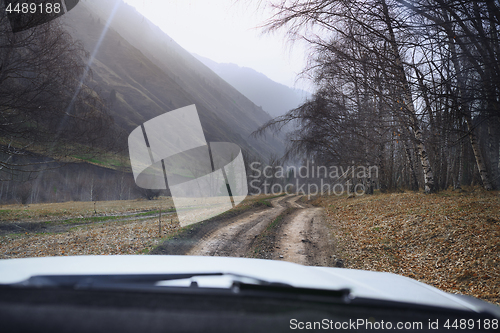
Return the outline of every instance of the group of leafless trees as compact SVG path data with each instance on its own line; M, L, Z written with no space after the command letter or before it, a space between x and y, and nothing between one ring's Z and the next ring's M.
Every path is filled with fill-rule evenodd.
M79 163L72 163L61 165L53 165L54 168L41 171L33 179L22 182L14 180L4 180L0 182L0 202L8 204L29 204L47 202L90 201L125 200L142 198L147 199L152 199L151 193L137 187L131 173L113 170L89 164Z
M57 20L17 33L13 33L7 17L0 2L0 76L0 181L27 181L48 165L49 160L41 156L54 158L59 161L76 154L89 156L93 149L113 146L111 131L113 121L106 111L106 104L93 87L88 67L88 55L81 43L74 40Z
M381 190L403 188L416 190L420 187L428 193L454 186L481 184L488 190L500 187L499 169L500 115L500 3L495 0L472 1L449 0L271 0L275 13L266 26L269 31L285 29L292 39L303 39L312 47L309 66L304 73L312 77L317 87L315 96L299 107L267 124L261 130L278 129L289 122L297 125L291 135L286 157L307 156L319 164L379 166L378 186Z

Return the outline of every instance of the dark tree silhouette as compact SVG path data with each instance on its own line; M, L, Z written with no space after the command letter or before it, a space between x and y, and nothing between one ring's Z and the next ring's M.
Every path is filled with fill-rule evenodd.
M90 153L92 147L103 147L113 142L106 142L106 135L112 131L112 119L106 113L106 106L94 89L90 86L90 73L86 65L88 56L81 43L72 39L57 20L14 34L4 13L0 13L0 179L12 179L17 177L21 180L25 180L37 170L38 166L47 162L35 156L43 156L57 159L66 156Z

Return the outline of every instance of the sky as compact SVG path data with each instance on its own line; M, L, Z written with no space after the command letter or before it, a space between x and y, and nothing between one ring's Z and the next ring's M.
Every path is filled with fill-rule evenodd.
M304 45L296 44L292 45L286 41L284 31L272 34L264 34L261 26L269 16L270 12L261 6L257 8L256 2L251 0L238 1L234 0L123 0L133 6L179 44L188 51L210 59L219 63L233 63L243 67L248 67L264 74L273 80L288 86L311 91L311 86L304 80L297 81L297 74L306 66L306 53Z

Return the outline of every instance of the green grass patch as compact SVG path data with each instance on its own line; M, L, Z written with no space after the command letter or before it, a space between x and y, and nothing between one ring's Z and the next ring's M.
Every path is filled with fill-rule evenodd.
M272 205L268 200L261 199L257 201L257 202L263 206L272 207Z
M104 167L112 169L126 169L131 168L125 157L114 154L109 154L105 152L94 152L93 154L85 155L72 155L71 157L75 159Z
M7 220L20 218L21 216L27 214L21 210L17 209L11 209L13 210L7 209L3 209L5 210L0 210L0 221L3 220Z
M159 214L160 210L155 210L131 215L106 216L94 216L90 217L76 218L68 219L60 221L47 221L42 223L53 225L68 224L77 224L81 223L85 224L96 223L101 223L109 221L125 219L130 219L149 216L154 216ZM175 212L174 208L165 210L161 210L162 214L167 213Z
M286 217L298 210L298 208L293 207L289 207L275 218L266 228L255 240L250 251L254 258L268 259L270 254L274 252L274 248L278 240L276 240L276 236L284 221Z
M137 254L142 255L146 255L150 253L150 249L149 248L145 248L142 250L137 252Z
M72 157L74 157L81 160L97 164L101 164L104 163L94 158L90 157L87 157L75 155Z
M14 233L6 234L0 237L0 239L11 239L26 238L31 237L35 235L54 235L59 233L53 232L23 232L21 233Z
M17 211L15 210L0 210L0 216L1 218L6 217L15 212ZM17 210L18 213L21 210Z
M281 214L274 220L268 225L266 229L267 231L271 231L275 229L278 225L279 226L282 221L283 221L285 214Z

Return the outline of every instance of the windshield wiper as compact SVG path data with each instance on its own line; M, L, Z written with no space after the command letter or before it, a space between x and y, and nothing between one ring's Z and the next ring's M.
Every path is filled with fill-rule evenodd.
M118 275L57 275L33 276L26 280L12 285L13 286L26 287L45 287L70 288L79 289L104 284L114 284L118 285L127 284L150 285L154 285L159 282L164 281L171 281L188 279L199 276L223 276L223 273L194 273L192 274L140 274Z
M83 290L110 290L133 291L176 292L211 292L258 296L287 297L306 299L334 299L345 303L350 301L350 289L331 290L294 287L288 284L263 280L252 277L226 273L188 273L186 274L160 274L128 275L59 275L33 276L26 280L9 286L21 288L49 288Z

